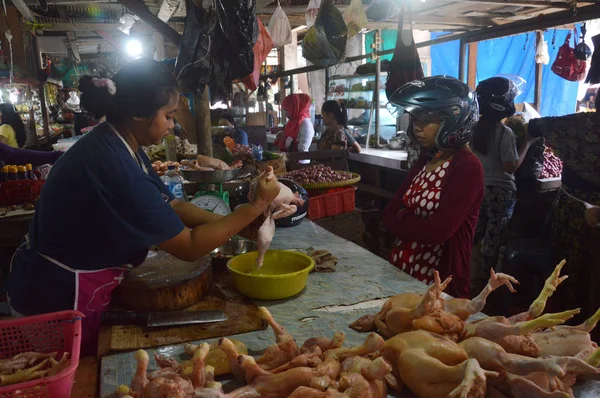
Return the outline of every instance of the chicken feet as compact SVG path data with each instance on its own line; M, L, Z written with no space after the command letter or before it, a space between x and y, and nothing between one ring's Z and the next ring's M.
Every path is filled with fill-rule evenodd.
M539 317L545 309L548 298L550 298L560 284L569 277L566 275L561 277L560 273L567 261L562 260L555 268L551 275L546 280L543 288L539 295L526 312L519 314L509 318L509 322L513 323L530 320Z
M265 307L259 307L259 313L262 319L267 322L272 329L274 333L277 345L269 346L261 357L257 359L257 363L263 370L273 370L289 362L299 355L298 345L292 335L287 332L284 327L279 324Z

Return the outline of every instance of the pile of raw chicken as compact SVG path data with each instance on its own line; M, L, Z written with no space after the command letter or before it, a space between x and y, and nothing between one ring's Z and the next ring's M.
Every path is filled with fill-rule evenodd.
M442 282L436 272L435 282L425 294L400 294L389 299L378 313L360 318L350 326L359 331L379 330L388 340L373 332L369 334L362 346L343 349L344 333L338 332L331 338L310 338L299 348L293 337L275 321L266 309L260 308L261 316L269 323L275 334L276 344L267 348L262 357L257 359L240 353L231 340L222 337L217 346L226 354L229 369L235 378L245 383L243 387L226 394L214 377L215 368L204 363L211 348L206 344L185 347L194 355L188 363L180 364L169 358L156 357L160 369L147 374L149 356L143 351L136 352L137 370L130 387L120 387L120 396L137 398L182 397L213 398L250 398L257 397L280 398L385 398L390 390L398 392L408 389L421 398L468 398L535 397L546 398L573 397L571 386L579 379L599 379L600 351L589 335L600 317L600 310L580 326L561 325L575 315L578 310L542 315L547 300L566 277L560 275L563 261L546 281L542 292L526 312L510 318L490 317L467 323L468 317L481 311L489 294L500 286L507 286L512 292L517 281L509 275L492 273L489 282L480 294L472 300L443 298L442 292L449 283L450 278Z

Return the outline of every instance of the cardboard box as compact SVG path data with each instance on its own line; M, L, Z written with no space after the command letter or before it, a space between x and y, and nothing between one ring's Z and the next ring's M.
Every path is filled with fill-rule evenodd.
M262 172L264 170L269 166L272 166L275 174L281 174L286 173L286 166L285 157L284 155L275 160L257 161L256 164L258 172Z

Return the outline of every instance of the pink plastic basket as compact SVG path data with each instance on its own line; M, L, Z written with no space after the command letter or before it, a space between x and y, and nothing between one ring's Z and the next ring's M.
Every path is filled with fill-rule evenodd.
M76 370L78 366L80 353L81 329L82 314L76 311L64 311L10 320L0 321L0 358L11 358L20 353L33 351L44 353L57 352L59 359L65 351L71 354L69 367L60 373L54 376L37 379L22 383L0 387L0 398L66 398L70 396Z

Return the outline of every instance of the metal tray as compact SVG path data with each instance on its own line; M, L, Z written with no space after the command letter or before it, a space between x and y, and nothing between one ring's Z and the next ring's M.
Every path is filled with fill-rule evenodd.
M195 170L191 169L181 168L180 171L183 176L185 180L192 182L205 183L219 183L232 180L238 176L240 169L205 171Z

